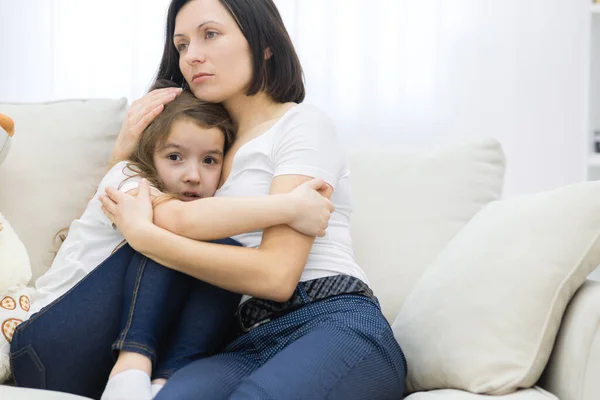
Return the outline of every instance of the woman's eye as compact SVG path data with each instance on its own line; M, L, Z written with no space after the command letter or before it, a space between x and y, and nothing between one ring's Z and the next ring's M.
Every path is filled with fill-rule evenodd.
M170 160L173 161L180 161L183 159L177 154L170 154L166 157Z
M177 51L180 52L184 51L187 47L188 45L185 43L181 43L176 46Z
M218 36L218 33L214 31L207 31L205 35L205 38L208 39L212 39Z
M216 164L217 162L217 160L211 157L208 157L204 159L204 163L209 164Z

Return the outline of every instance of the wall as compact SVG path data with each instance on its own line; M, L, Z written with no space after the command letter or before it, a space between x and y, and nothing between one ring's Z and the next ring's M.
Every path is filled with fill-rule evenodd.
M347 146L427 147L434 143L452 142L466 137L494 136L503 142L508 158L505 195L509 196L549 189L585 179L585 156L587 149L587 113L589 0L371 0L277 0L304 64L309 95L307 100L324 108L331 114ZM167 0L107 0L101 3L84 0L0 0L0 46L4 55L0 67L0 101L37 101L68 97L128 97L131 101L143 94L156 68L162 45L162 20Z

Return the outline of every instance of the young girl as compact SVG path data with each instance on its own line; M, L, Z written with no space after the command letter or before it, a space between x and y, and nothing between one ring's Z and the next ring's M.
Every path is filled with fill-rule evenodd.
M82 216L71 224L69 233L48 272L37 280L29 320L19 326L12 343L13 368L17 384L68 391L98 398L113 363L111 358L123 351L135 354L152 365L153 378L165 380L189 362L215 353L228 341L240 295L205 283L182 273L151 263L139 255L134 255L129 246L118 247L123 243L123 236L102 213L98 197L105 187L113 186L125 193L134 193L143 177L155 188L155 204L171 197L187 202L213 197L220 179L223 157L233 138L233 131L228 114L222 106L199 101L190 92L182 92L145 131L130 160L118 163L107 173ZM316 234L323 226L305 221L330 202L307 186L288 196L248 199L255 204L255 210L248 210L248 221L238 223L233 229L256 229L265 224L289 223L308 234ZM114 367L109 382L102 395L102 399L148 399L152 397L149 375L151 371L129 370L120 374ZM68 336L52 341L53 334L66 331L83 316L77 312L95 315L84 325L79 325L79 340L91 340L91 347L84 347ZM43 376L44 382L33 383L24 371L36 357L49 374ZM122 260L117 268L105 269L101 263L113 253ZM67 298L77 296L79 309L68 306ZM231 238L214 241L223 244L240 245ZM173 85L160 81L154 88L164 88ZM218 237L223 228L209 227ZM30 340L41 335L47 342ZM63 373L61 378L54 380L54 372ZM52 362L61 364L55 370ZM156 391L162 386L156 385L152 390Z

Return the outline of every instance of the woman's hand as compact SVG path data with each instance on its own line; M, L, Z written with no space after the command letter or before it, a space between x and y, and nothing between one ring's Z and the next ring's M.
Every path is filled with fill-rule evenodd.
M293 203L295 212L295 217L288 225L295 230L309 236L321 237L325 236L326 231L331 213L336 209L327 197L331 192L331 187L325 183L323 179L313 179L303 183L287 194L288 200Z
M153 222L153 208L149 184L144 178L139 185L137 196L129 193L123 193L114 188L106 188L106 195L101 195L100 200L104 214L108 217L119 230L124 237L133 248L141 252L140 248L144 233L150 228L154 227Z
M133 102L122 125L120 132L111 157L110 164L113 165L119 162L130 158L133 153L142 133L155 118L163 110L165 105L175 99L182 90L181 88L165 88L153 90L141 98Z

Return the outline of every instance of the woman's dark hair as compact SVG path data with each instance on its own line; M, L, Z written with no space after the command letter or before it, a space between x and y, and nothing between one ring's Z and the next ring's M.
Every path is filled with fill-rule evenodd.
M277 102L293 102L300 103L304 100L305 94L302 68L298 57L280 14L272 0L218 0L233 17L249 44L252 59L253 75L249 86L246 91L246 95L251 96L263 91L269 95ZM179 68L179 54L173 43L175 20L181 8L192 0L172 0L168 10L164 50L158 73L156 79L167 79L183 87L185 80ZM265 51L270 49L271 57L265 59Z

